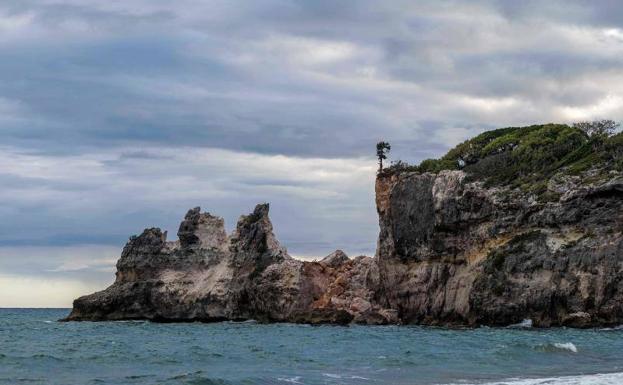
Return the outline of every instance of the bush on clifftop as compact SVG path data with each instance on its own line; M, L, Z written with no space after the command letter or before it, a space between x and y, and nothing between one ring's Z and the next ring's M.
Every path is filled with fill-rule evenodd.
M599 136L590 136L580 127L561 124L547 124L524 127L508 127L485 132L456 146L440 159L426 159L416 166L399 161L383 171L384 176L408 171L436 173L443 170L464 170L472 180L484 180L486 186L508 185L525 189L538 193L543 192L550 177L558 172L577 174L592 168L601 168L605 170L623 170L623 133L607 137Z

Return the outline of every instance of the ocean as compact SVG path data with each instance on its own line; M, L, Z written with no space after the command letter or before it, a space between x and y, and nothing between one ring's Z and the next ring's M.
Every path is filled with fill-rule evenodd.
M159 324L139 321L63 323L56 321L68 314L69 309L0 309L0 384L116 384L262 384L337 384L429 385L433 384L566 385L623 384L623 328L594 329L590 330L514 328L483 328L458 330L413 326L315 326L288 324L262 324L243 322Z

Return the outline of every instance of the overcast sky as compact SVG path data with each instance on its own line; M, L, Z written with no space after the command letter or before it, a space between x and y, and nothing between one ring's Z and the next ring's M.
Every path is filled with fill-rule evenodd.
M113 280L114 264L127 237L153 225L168 230L172 240L186 209L197 206L224 217L230 231L239 215L251 211L256 202L269 202L277 236L295 257L323 256L339 247L352 256L374 253L378 226L374 203L375 143L383 138L392 144L391 158L414 162L439 155L471 135L496 127L599 118L623 119L623 6L617 1L314 1L2 0L0 4L0 295L0 306L69 306L75 296L103 288Z

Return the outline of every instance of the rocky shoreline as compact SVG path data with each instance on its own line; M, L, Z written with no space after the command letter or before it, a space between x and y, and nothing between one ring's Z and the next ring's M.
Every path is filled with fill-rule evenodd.
M199 208L189 210L179 228L177 241L167 241L167 234L156 228L146 229L141 235L130 238L117 264L116 282L104 291L77 298L67 321L144 319L161 322L244 320L322 324L418 324L448 326L511 325L530 319L535 327L563 326L586 327L623 324L623 218L622 214L623 178L617 173L597 184L578 184L575 179L551 180L549 188L563 192L556 201L539 202L532 196L506 188L485 188L481 182L469 182L464 171L443 171L438 173L405 172L393 175L380 175L376 182L376 200L380 229L376 256L350 259L339 250L317 262L305 262L292 258L276 239L268 214L269 204L258 205L252 213L241 217L234 232L227 235L222 218L201 212Z

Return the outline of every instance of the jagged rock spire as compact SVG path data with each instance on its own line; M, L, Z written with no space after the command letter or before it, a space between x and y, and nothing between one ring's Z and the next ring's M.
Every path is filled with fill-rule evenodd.
M254 251L260 253L268 252L281 253L285 253L285 249L281 247L273 232L273 227L268 215L269 211L269 203L257 204L252 214L241 216L237 224L236 230L232 236L232 244L237 250L244 251Z
M200 247L206 249L212 249L227 250L228 244L228 238L225 229L223 218L206 213L201 213L200 207L196 207L188 211L184 219L180 224L178 232L178 236L181 248L196 247Z
M349 261L349 258L346 253L339 249L323 258L320 262L326 265L331 267L336 268L340 266Z

